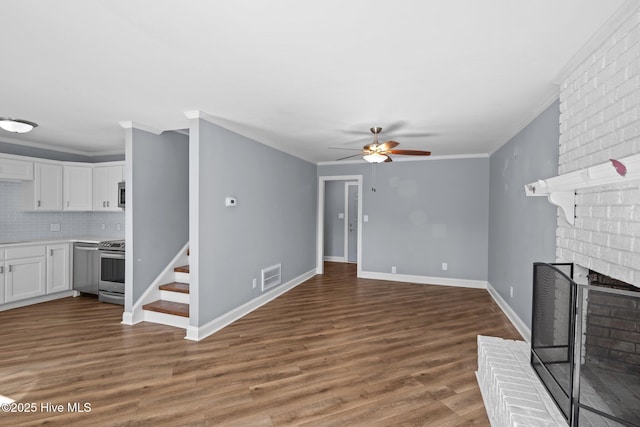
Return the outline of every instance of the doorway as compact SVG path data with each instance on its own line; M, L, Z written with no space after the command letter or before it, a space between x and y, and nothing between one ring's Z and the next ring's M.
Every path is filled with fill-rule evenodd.
M357 253L358 245L357 232L359 220L358 199L358 184L355 182L345 182L345 210L344 247L345 261L351 263L357 263Z
M324 270L324 231L325 209L325 185L327 181L351 181L349 184L353 185L356 189L357 197L353 197L356 208L351 210L355 212L354 230L355 238L355 242L350 245L356 253L355 260L357 267L357 277L361 277L362 251L362 191L363 175L341 175L339 176L320 176L318 182L318 192L316 238L317 245L316 252L316 274L323 274ZM347 216L345 211L345 224L348 225ZM344 255L346 260L349 252L345 251Z

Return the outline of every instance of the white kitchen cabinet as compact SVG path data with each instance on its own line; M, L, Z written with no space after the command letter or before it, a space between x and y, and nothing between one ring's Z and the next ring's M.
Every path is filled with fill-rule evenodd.
M63 163L63 210L68 211L91 211L93 204L92 196L93 192L93 168L92 164L72 163L73 164Z
M5 279L6 275L5 272L6 266L5 268L4 254L4 250L0 250L0 304L3 304L5 299Z
M11 248L5 250L4 273L5 297L3 302L7 303L37 296L45 295L46 291L46 271L45 266L46 262L44 245L37 245L35 246L30 246Z
M33 162L5 157L0 157L0 180L33 181Z
M62 244L54 244L46 246L46 293L49 294L69 290L71 289L70 268L70 246L67 242Z
M61 164L45 163L34 162L34 181L22 182L23 209L30 211L62 211L62 198L63 190L62 186L63 170Z
M118 183L124 180L124 166L121 164L118 165L98 166L93 167L93 211L122 211L118 206Z

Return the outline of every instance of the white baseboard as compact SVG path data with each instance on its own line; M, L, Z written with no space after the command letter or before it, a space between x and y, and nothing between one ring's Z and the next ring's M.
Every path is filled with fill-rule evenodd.
M488 292L510 321L522 336L527 343L530 343L531 331L522 320L509 305L500 295L488 281L487 286Z
M70 290L47 295L44 295L23 300L5 303L6 304L0 304L0 311L3 311L11 309L54 300L62 298L75 296L74 291Z
M323 259L324 261L331 262L339 262L343 263L347 261L345 257L331 256L324 256Z
M185 339L199 341L211 335L237 320L292 289L301 284L317 274L315 268L281 285L238 307L230 311L200 327L188 326L186 329L186 333Z
M412 283L449 286L453 286L469 288L483 289L487 288L487 281L450 278L438 277L422 276L401 274L385 273L378 272L362 271L358 277L362 278Z

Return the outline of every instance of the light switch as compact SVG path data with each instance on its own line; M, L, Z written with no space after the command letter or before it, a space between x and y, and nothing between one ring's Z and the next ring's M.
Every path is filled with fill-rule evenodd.
M344 219L345 216L344 213L338 213L338 218L340 219Z
M364 222L368 222L369 218L368 215L363 215L363 220Z

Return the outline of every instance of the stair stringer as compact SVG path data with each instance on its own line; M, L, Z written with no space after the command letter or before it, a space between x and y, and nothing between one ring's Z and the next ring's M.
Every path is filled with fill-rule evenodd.
M165 324L161 318L155 319L145 319L145 313L142 307L144 305L160 299L161 292L158 287L165 283L174 281L174 268L183 265L188 264L188 257L187 252L189 245L188 241L165 268L148 287L138 300L133 305L132 312L123 312L122 324L133 325L146 320L151 322ZM171 326L177 326L171 323L166 323Z

